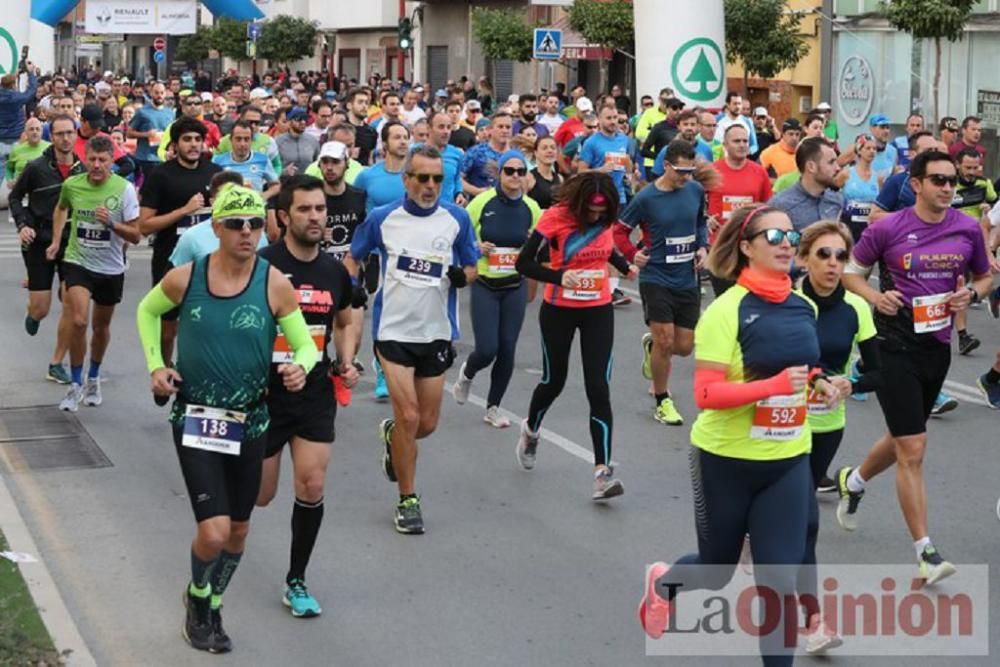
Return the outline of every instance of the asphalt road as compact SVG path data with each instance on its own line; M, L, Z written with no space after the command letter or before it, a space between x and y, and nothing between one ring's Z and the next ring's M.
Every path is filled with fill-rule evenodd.
M695 547L686 437L695 415L691 393L691 359L677 360L672 387L686 426L669 428L651 420L652 399L640 374L641 311L637 303L617 311L613 404L616 416L613 455L626 495L605 507L591 503L591 458L581 371L574 365L566 390L547 415L536 471L528 475L516 467L513 452L516 428L499 432L484 425L479 405L456 406L447 394L438 432L422 443L416 488L422 494L427 532L423 537L401 536L391 527L396 491L379 473L377 425L390 408L371 399L371 372L349 408L340 413L326 496L326 516L309 571L310 588L325 608L322 618L294 620L279 603L287 560L292 492L286 455L279 497L270 508L255 511L248 549L225 600L225 616L236 650L226 658L197 654L182 641L180 593L188 578L188 547L194 527L163 409L154 407L134 326L133 309L149 285L149 259L136 252L104 365L104 406L80 409L79 418L114 466L65 472L3 474L81 633L100 665L301 664L360 665L710 665L759 664L756 658L646 657L646 642L634 617L646 562L674 559ZM960 409L933 423L926 462L932 537L953 562L997 565L998 415L978 402L970 389L1000 343L1000 327L982 309L972 314L971 330L983 339L983 347L969 358L954 356L950 379L967 387ZM28 338L21 327L26 297L12 230L0 212L0 354L4 371L0 407L58 403L64 390L43 379L54 336L54 319L43 322L39 336ZM837 528L830 500L823 501L818 555L823 563L913 563L913 547L897 506L892 472L869 484L859 531L848 535ZM503 407L523 417L541 365L536 303L528 308L515 374ZM850 404L848 434L834 465L857 462L884 427L875 400ZM933 658L840 656L828 665L995 665L991 657ZM488 375L481 374L472 390L477 397L486 394ZM459 358L470 350L471 327L466 326ZM990 643L996 645L1000 630L993 624ZM800 656L799 664L828 664ZM989 612L1000 613L995 594Z

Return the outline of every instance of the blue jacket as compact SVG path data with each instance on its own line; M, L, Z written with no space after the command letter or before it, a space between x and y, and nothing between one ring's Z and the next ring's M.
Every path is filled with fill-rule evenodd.
M34 98L37 88L37 77L32 72L29 76L29 86L23 93L14 89L0 88L0 141L8 143L17 141L22 134L26 120L24 110L26 103Z

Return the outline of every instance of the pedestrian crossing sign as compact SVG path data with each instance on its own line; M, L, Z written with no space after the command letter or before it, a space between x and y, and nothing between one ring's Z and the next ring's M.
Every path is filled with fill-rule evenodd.
M533 51L533 58L547 60L559 60L561 51L562 31L558 29L546 28L537 28L534 30Z

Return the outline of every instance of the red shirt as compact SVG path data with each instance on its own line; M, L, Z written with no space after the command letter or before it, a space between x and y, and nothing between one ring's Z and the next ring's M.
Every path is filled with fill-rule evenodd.
M732 211L746 205L766 203L772 196L771 182L765 169L757 163L747 160L742 168L737 170L730 167L725 158L722 158L712 164L722 177L720 186L707 192L708 204L708 214L715 217L721 225L729 221ZM714 241L715 234L711 234L710 241Z
M84 162L86 158L86 146L88 139L78 133L76 142L73 149L74 153L81 162ZM113 148L113 161L117 161L126 155L120 146L105 132L97 132L96 134L106 137L112 140Z
M544 298L546 302L562 307L577 308L605 305L611 302L610 283L608 279L608 262L614 249L613 233L610 227L592 228L585 232L580 232L575 218L564 205L557 205L544 211L535 229L548 241L551 268L586 271L581 285L575 290L552 284L546 285Z
M563 122L555 133L554 138L561 148L565 148L568 143L577 136L584 133L586 129L582 120L578 115Z
M949 154L954 160L958 153L966 148L974 148L980 155L984 164L986 160L986 148L981 144L977 144L974 146L965 143L962 139L957 139L949 148Z

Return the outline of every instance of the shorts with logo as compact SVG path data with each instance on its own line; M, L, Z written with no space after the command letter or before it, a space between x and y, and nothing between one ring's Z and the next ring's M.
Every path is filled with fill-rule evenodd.
M273 385L268 397L268 408L270 416L270 425L267 432L267 444L265 459L278 454L294 436L310 441L324 443L332 443L335 438L335 423L337 412L337 405L333 392L333 384L325 367L320 371L315 370L308 376L306 385L301 392L292 393L283 391L276 391Z
M257 498L261 480L261 471L267 437L266 433L254 439L242 442L239 455L235 455L207 451L182 445L183 426L174 424L173 429L173 438L192 509L198 522L217 516L228 516L233 521L244 522L249 520Z
M661 323L671 323L678 327L687 329L694 330L700 317L700 289L696 287L688 289L674 289L648 282L640 282L639 289L642 301L644 319L647 326L650 322Z
M892 436L897 437L926 433L926 425L935 401L942 388L950 366L951 352L949 345L901 347L880 339L880 350L883 384L876 392L887 426Z
M378 340L373 344L376 354L391 362L414 369L416 377L426 378L442 376L452 365L456 355L451 341L445 340L437 340L427 343L400 342Z
M111 275L94 272L74 263L63 261L60 267L60 274L67 288L82 286L90 292L92 300L97 304L103 306L114 306L120 302L123 294L124 274Z
M55 262L48 260L46 256L47 245L34 243L22 248L22 257L25 265L28 278L28 291L48 291L52 289L53 281L57 272L62 280L62 273L61 266L65 245L61 246Z

